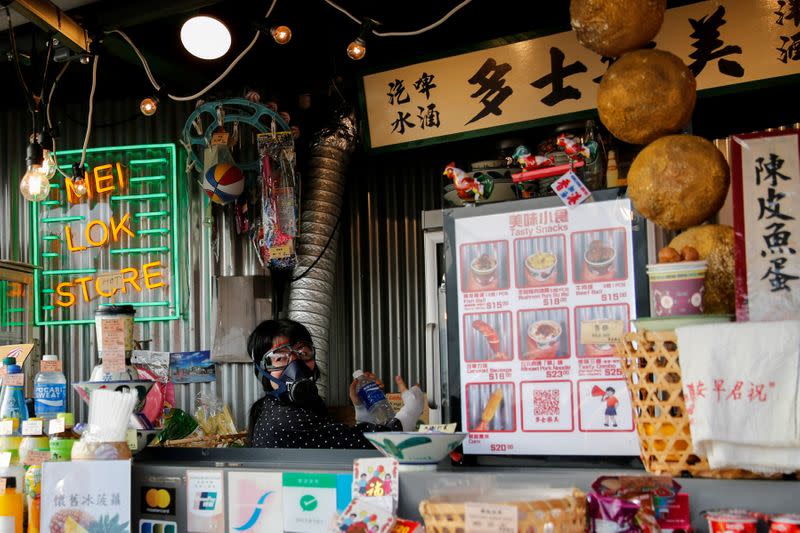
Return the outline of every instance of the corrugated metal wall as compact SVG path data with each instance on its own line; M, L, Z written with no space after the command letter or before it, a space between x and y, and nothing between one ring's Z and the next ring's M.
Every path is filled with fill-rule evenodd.
M339 228L341 238L332 326L329 405L348 405L347 388L354 368L372 369L388 383L393 375L402 374L411 384L424 381L424 312L422 231L420 225L420 212L441 207L441 180L431 169L444 168L433 152L416 154L412 160L405 156L355 157L348 174L347 202ZM144 325L138 337L151 340L150 349L171 351L211 348L216 316L216 286L212 281L215 275L250 275L263 273L245 239L237 239L231 219L215 209L219 237L212 247L209 226L204 225L204 194L197 183L189 182L179 167L179 179L186 192L180 203L187 216L181 218L184 260L184 320ZM22 111L0 113L0 257L28 262L29 216L27 204L18 193L30 120ZM116 146L141 143L174 142L190 112L190 104L162 103L155 118L135 117L139 102L128 100L96 103L91 147ZM262 394L249 364L219 364L216 384L176 385L176 404L192 412L196 393L211 389L230 405L239 427L245 427L249 405ZM70 381L86 380L97 359L93 327L71 326L43 328L43 352L63 355L66 373ZM64 122L58 146L65 150L82 146L86 106L53 107L53 119ZM79 417L85 418L85 411L74 395L71 404Z
M349 176L347 202L343 214L337 287L336 310L333 320L335 355L340 365L330 364L331 403L341 405L348 404L346 387L353 368L371 369L383 379L389 390L392 377L400 373L411 383L424 383L424 265L421 211L441 208L441 194L443 182L434 170L445 166L435 152L418 152L376 157L354 157Z

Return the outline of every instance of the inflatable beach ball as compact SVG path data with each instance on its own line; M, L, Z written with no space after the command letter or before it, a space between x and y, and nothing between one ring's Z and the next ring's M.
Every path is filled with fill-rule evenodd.
M205 173L205 177L203 181L203 188L211 200L219 204L226 204L232 202L241 195L244 189L244 177L241 170L233 164L227 163L220 163L210 167Z

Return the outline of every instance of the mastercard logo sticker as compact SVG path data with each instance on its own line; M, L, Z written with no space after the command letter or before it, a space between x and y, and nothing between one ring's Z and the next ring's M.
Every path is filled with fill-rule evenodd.
M146 501L148 506L152 507L165 509L169 506L171 499L169 492L164 489L149 489L146 494Z
M142 505L142 512L150 514L175 514L175 488L142 487L141 497Z

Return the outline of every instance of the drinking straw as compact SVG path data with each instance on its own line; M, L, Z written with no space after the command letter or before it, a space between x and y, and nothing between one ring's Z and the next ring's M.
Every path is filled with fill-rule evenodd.
M119 392L103 389L99 389L91 392L89 412L89 428L95 440L101 442L121 442L126 440L128 422L137 402L138 396L135 391Z

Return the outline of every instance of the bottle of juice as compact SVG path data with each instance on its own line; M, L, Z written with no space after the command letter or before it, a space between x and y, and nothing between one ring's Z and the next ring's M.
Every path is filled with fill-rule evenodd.
M41 465L31 465L26 472L25 477L25 491L28 513L28 524L27 533L40 533L41 507L41 473L42 469Z
M31 434L23 436L19 446L19 459L22 464L28 466L35 463L41 463L41 454L32 452L45 452L49 453L49 438L45 435L43 429L37 434ZM43 420L38 418L32 418L31 421Z
M23 533L23 493L16 490L18 486L16 478L12 476L5 477L6 487L5 492L0 495L0 533Z
M73 429L74 425L74 417L73 413L68 412L66 413L58 413L57 418L64 421L64 431L50 435L50 449L52 461L70 461L72 448L74 444L80 437Z

